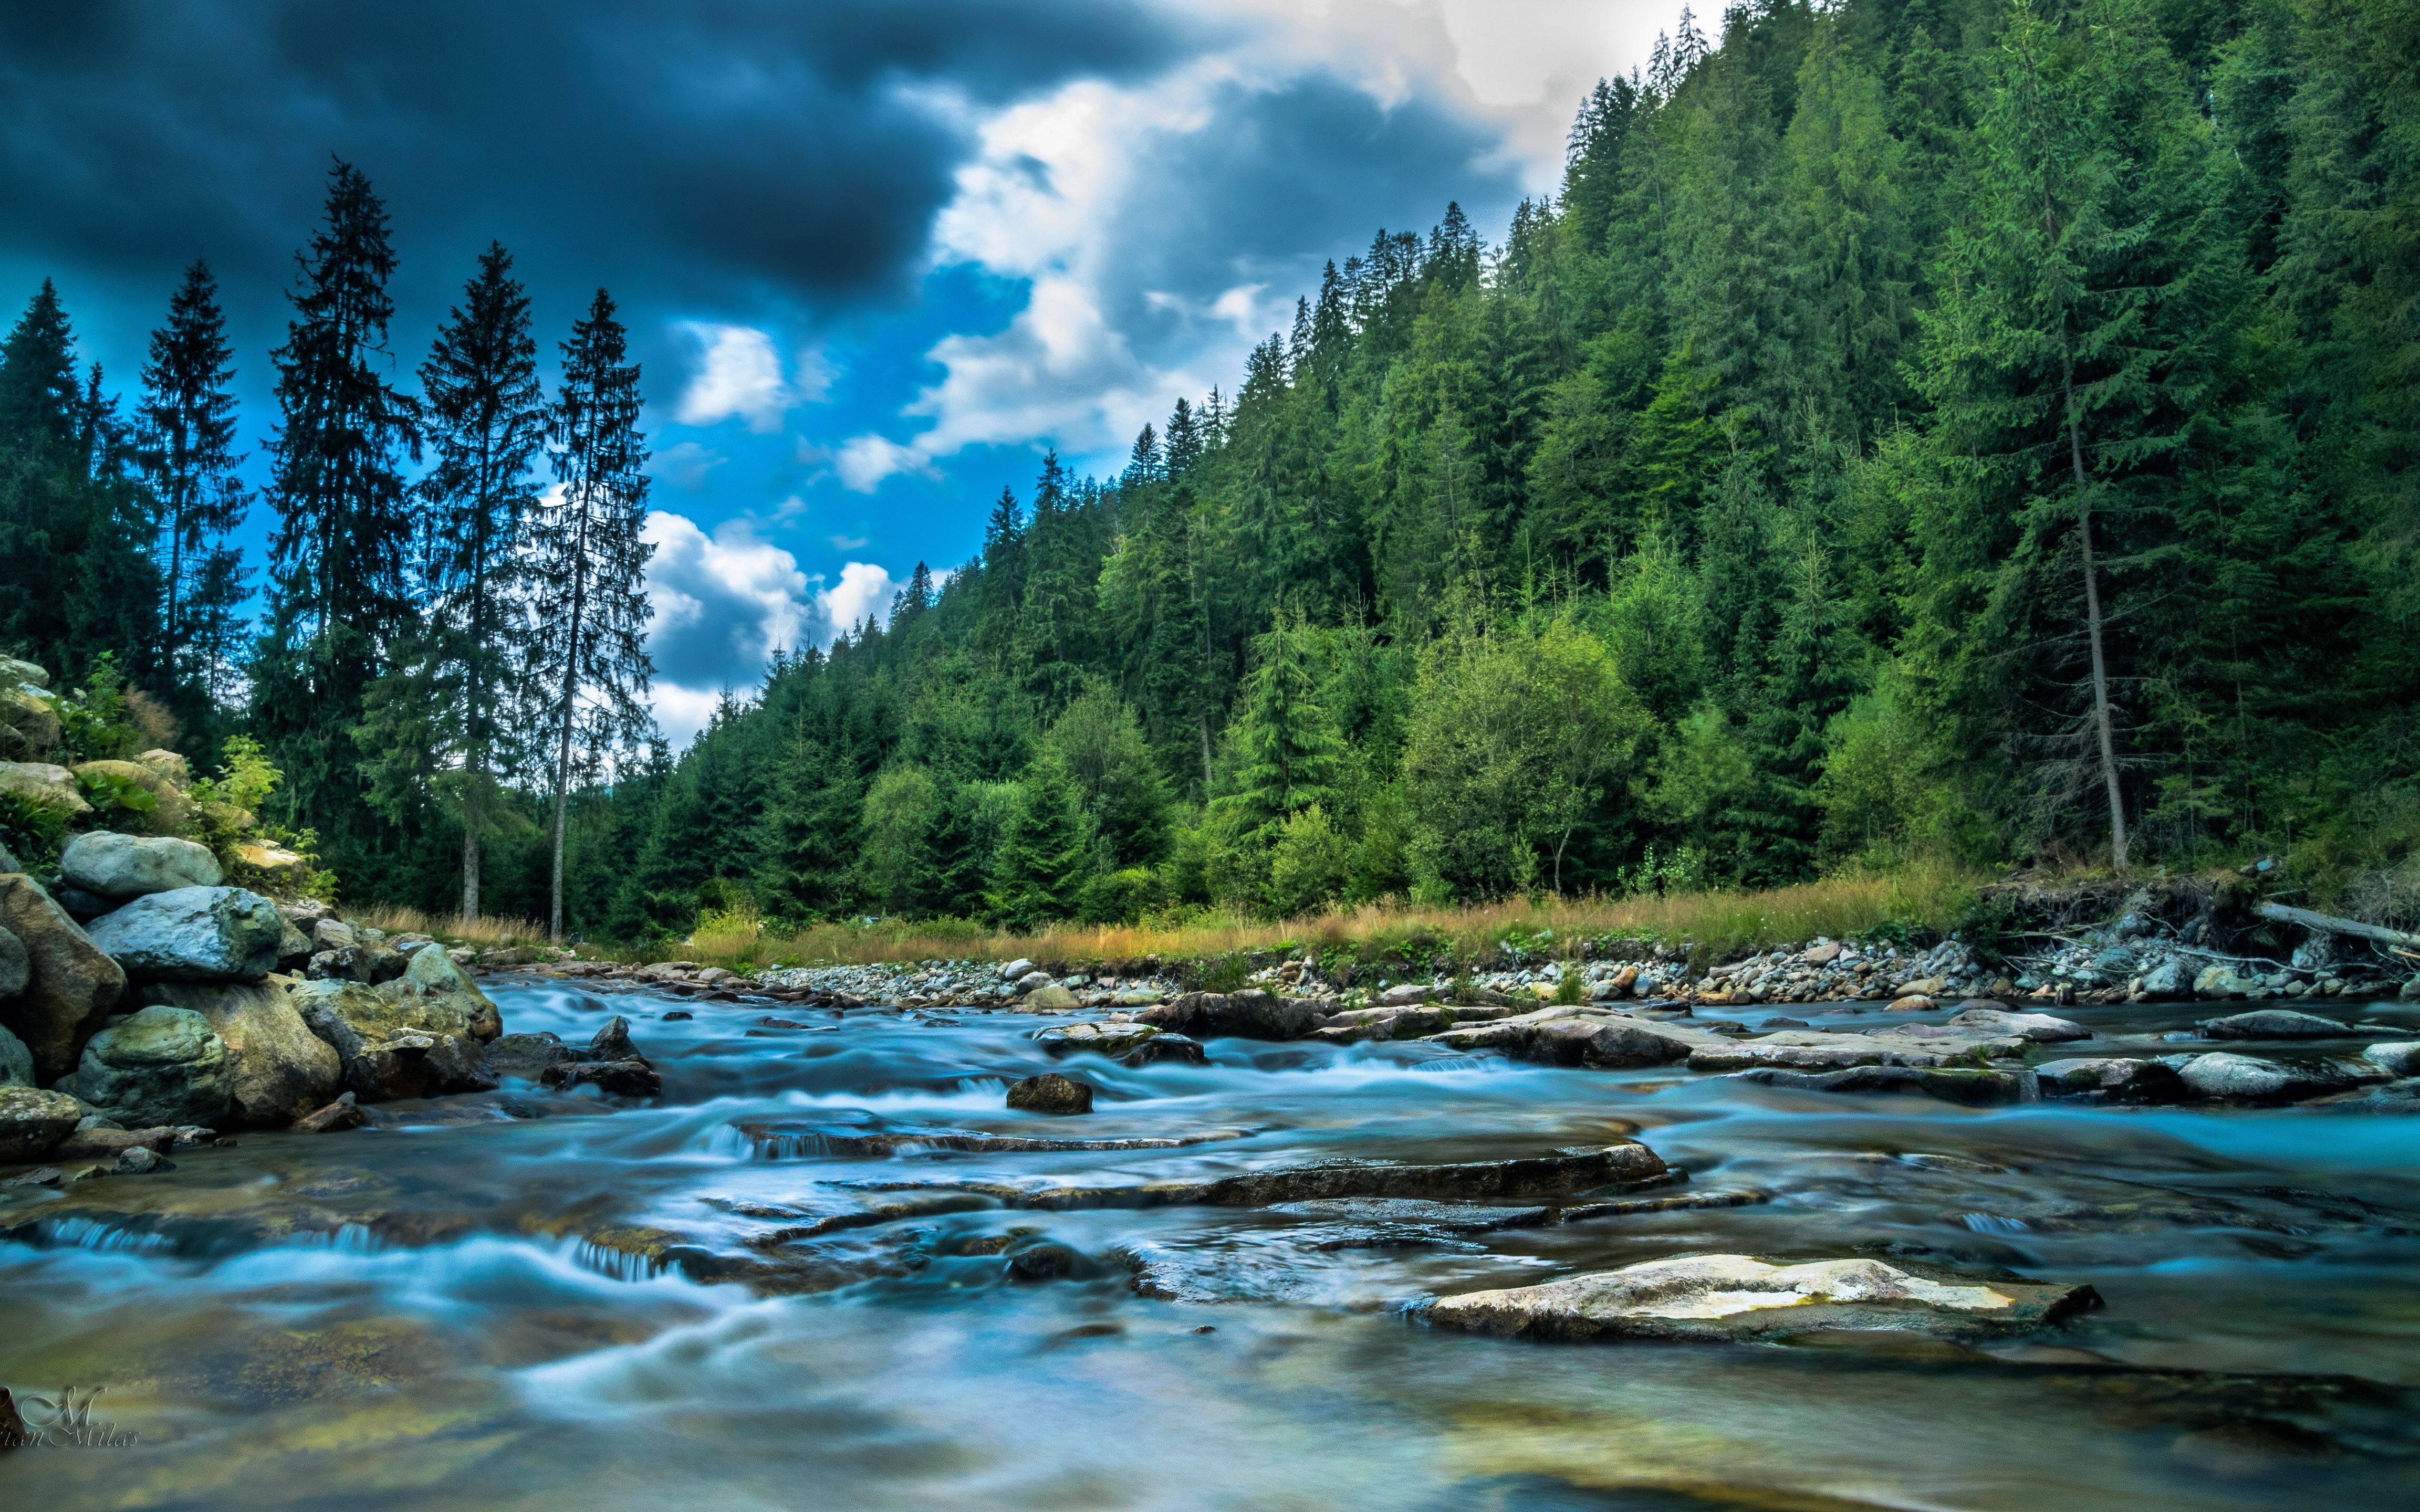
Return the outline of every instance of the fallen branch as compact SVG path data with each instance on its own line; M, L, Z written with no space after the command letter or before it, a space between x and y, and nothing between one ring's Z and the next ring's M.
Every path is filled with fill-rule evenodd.
M2293 924L2312 930L2358 937L2389 947L2420 948L2420 936L2382 926L2337 918L2304 909L2266 902L2255 905L2254 911L2257 916L2275 921Z

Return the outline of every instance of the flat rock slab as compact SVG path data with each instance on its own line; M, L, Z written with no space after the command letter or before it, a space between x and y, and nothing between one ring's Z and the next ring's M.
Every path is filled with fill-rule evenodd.
M1166 1060L1202 1065L1207 1056L1198 1040L1142 1022L1079 1022L1039 1031L1032 1037L1047 1053L1057 1056L1083 1053L1099 1054L1134 1068Z
M1744 1079L1792 1089L1852 1095L1914 1094L1965 1106L2003 1105L2039 1100L2040 1092L2027 1073L1964 1068L1919 1068L1869 1064L1826 1072L1797 1072L1770 1067L1757 1068L1737 1074Z
M1466 1053L1492 1052L1536 1063L1613 1068L1668 1064L1687 1058L1699 1052L1730 1048L1730 1041L1699 1027L1581 1006L1558 1006L1425 1035L1426 1041Z
M1998 1030L1949 1026L1900 1026L1859 1035L1815 1030L1786 1030L1742 1041L1721 1041L1691 1053L1687 1065L1697 1071L1734 1072L1761 1067L1807 1072L1832 1071L1858 1066L1890 1066L1929 1069L2022 1053L2030 1041L2022 1035Z
M2341 1022L2290 1010L2260 1010L2203 1021L2197 1026L2209 1038L2224 1040L2284 1040L2340 1038L2358 1034L2358 1030Z
M1232 1037L1282 1041L1305 1036L1326 1020L1337 1008L1333 999L1278 997L1259 989L1229 994L1187 993L1135 1015L1138 1023L1199 1038Z
M1526 1337L1555 1338L1627 1337L1697 1341L1773 1340L1811 1334L1915 1334L1955 1339L2049 1327L2100 1304L2092 1288L1967 1275L1859 1257L1776 1264L1741 1255L1714 1255L1658 1260L1529 1287L1466 1293L1438 1300L1427 1311L1436 1324Z

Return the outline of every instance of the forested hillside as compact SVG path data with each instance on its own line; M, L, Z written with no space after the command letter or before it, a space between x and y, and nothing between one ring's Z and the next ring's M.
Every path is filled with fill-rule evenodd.
M1737 8L1712 38L1686 24L1640 76L1600 85L1575 122L1563 186L1490 241L1454 208L1428 233L1383 232L1309 291L1229 393L1180 401L1114 480L1074 479L1055 460L997 501L978 560L915 579L883 624L783 659L684 752L627 758L607 786L563 760L505 760L512 743L563 753L565 722L479 713L429 738L398 668L448 689L475 684L480 654L408 653L437 589L399 596L326 686L374 687L366 708L294 713L295 647L332 645L295 586L253 661L254 722L306 774L311 731L355 722L360 748L297 780L306 795L350 782L379 806L330 858L352 892L450 904L467 850L487 837L491 905L541 911L550 799L569 792L569 925L628 938L686 929L703 910L974 917L1015 927L1212 904L1285 915L1340 901L1776 883L1926 854L1978 864L2199 865L2274 849L2322 875L2401 862L2420 833L2420 12L2394 0L1855 0ZM17 337L3 367L13 520L41 457L82 456L88 511L135 508L91 434L25 439ZM0 625L0 640L101 620L70 602ZM628 748L628 719L582 749ZM188 682L217 654L178 651Z

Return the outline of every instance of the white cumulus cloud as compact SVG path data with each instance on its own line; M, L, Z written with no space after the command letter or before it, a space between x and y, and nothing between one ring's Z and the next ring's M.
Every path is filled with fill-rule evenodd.
M828 394L836 372L827 356L813 348L799 357L792 378L784 378L782 358L771 334L750 326L687 320L679 326L698 345L698 363L676 406L675 418L683 424L710 425L734 417L744 420L751 430L762 433L779 430L788 410L798 405L822 401Z

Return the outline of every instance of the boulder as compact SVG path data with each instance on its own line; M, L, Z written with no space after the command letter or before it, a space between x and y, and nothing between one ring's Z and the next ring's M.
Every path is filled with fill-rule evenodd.
M1430 1003L1441 995L1441 990L1433 986L1418 984L1401 984L1385 990L1378 998L1377 1006L1388 1008L1404 1007Z
M23 993L28 985L31 976L30 957L23 943L13 933L0 927L0 999L11 998Z
M2224 964L2214 964L2206 968L2195 977L2193 987L2194 995L2205 998L2244 997L2253 995L2262 989L2262 982L2256 977L2239 976Z
M234 856L240 866L260 874L266 885L282 893L297 883L308 867L306 858L296 853L264 841L247 841L237 843Z
M1019 958L1007 964L1001 968L1000 977L1003 981L1013 983L1036 970L1034 962L1026 958Z
M591 1085L610 1095L632 1097L654 1097L661 1092L661 1077L651 1064L641 1057L608 1061L581 1060L550 1068L541 1077L546 1086L566 1090Z
M39 664L15 657L0 656L0 686L28 685L37 688L47 688L51 681L51 673Z
M350 922L336 918L322 918L316 920L311 927L310 938L313 950L334 950L351 948L358 943L354 927Z
M188 1125L216 1129L227 1123L233 1105L231 1058L226 1045L201 1013L178 1007L147 1007L100 1031L85 1046L77 1072L58 1086L129 1128Z
M1024 995L1023 1005L1028 1011L1038 1012L1055 1012L1071 1011L1079 1006L1075 994L1063 985L1050 983L1039 987Z
M63 1093L13 1085L0 1087L0 1164L28 1163L49 1158L66 1142L84 1115L74 1097Z
M487 1045L487 1063L492 1075L534 1082L542 1082L547 1072L556 1066L569 1063L577 1058L575 1052L557 1036L550 1032L505 1034Z
M0 999L0 1026L14 1032L32 1055L38 1080L52 1080L73 1070L84 1042L101 1025L125 987L125 973L33 879L21 873L0 873L0 924L25 946L29 965L28 984L15 998Z
M189 840L97 831L76 836L65 848L59 865L64 880L101 897L122 900L185 887L218 886L222 880L221 865L209 848Z
M1318 1026L1336 1007L1330 998L1280 998L1259 989L1230 994L1187 993L1135 1015L1139 1023L1199 1038L1233 1037L1282 1041L1301 1037Z
M157 748L139 753L134 761L182 791L190 787L192 782L190 764L184 755L170 749Z
M1931 996L1920 994L1908 994L1895 999L1888 1004L1887 1011L1895 1012L1920 1012L1932 1011L1937 1005Z
M64 730L58 713L48 697L19 685L0 686L0 755L13 761L36 757L56 747Z
M2409 1116L2420 1113L2420 1075L2371 1087L2361 1088L2319 1098L2304 1104L2305 1108L2334 1112L2376 1113Z
M2183 1082L2196 1096L2209 1099L2260 1102L2294 1101L2342 1089L2346 1079L2263 1059L2226 1053L2211 1053L2190 1058L2179 1071Z
M2295 1011L2278 1009L2256 1011L2203 1021L2197 1026L2206 1037L2222 1040L2292 1040L2345 1037L2355 1032L2350 1026L2340 1022Z
M282 919L271 901L245 889L221 887L187 887L140 897L92 923L91 941L123 966L130 980L140 981L175 980L204 981L257 980L275 968L283 932Z
M337 1052L347 1086L364 1101L374 1102L492 1088L496 1082L487 1070L460 1009L440 998L403 999L351 981L330 980L297 982L289 989L305 1025Z
M1497 1053L1535 1063L1606 1067L1663 1064L1683 1059L1699 1050L1730 1044L1719 1036L1698 1027L1633 1017L1607 1010L1563 1005L1499 1018L1492 1022L1461 1026L1425 1036L1428 1041L1465 1053Z
M2044 1096L2136 1103L2167 1103L2179 1100L2186 1090L2176 1070L2158 1060L2122 1057L2087 1057L2048 1061L2033 1069L2039 1086Z
M120 808L111 817L146 834L171 836L190 828L194 816L194 804L178 784L140 762L102 760L81 763L71 769L74 777L84 786L104 785L121 790L137 790L149 795L150 807L143 810Z
M1975 1029L1989 1033L2012 1035L2031 1042L2060 1042L2091 1038L2091 1031L2081 1025L2048 1014L2009 1011L1993 1003L1985 1002L1964 1007L1947 1022L1951 1026Z
M359 944L336 949L316 951L307 958L306 974L316 979L350 980L373 985L390 982L403 976L409 964L403 954L381 944Z
M2090 1287L2028 1282L1997 1275L1978 1276L1864 1257L1773 1264L1743 1255L1710 1255L1656 1260L1534 1286L1452 1295L1432 1304L1427 1315L1434 1323L1520 1336L1557 1338L1625 1337L1691 1340L1772 1340L1795 1335L1916 1334L1953 1339L1994 1335L2050 1326L2100 1304Z
M1093 1108L1094 1090L1091 1085L1053 1072L1025 1078L1012 1085L1007 1090L1006 1104L1011 1109L1060 1116L1089 1114Z
M67 914L81 925L86 925L120 906L119 901L95 894L74 886L62 883L53 890L53 896Z
M2420 1075L2420 1041L2398 1041L2371 1044L2363 1053L2363 1058L2393 1076L2399 1078Z
M311 942L309 936L305 934L281 911L281 933L278 952L279 970L291 971L304 964L311 953Z
M494 1003L480 990L463 968L442 950L423 949L413 952L400 977L386 991L402 1000L436 1005L459 1017L464 1026L461 1031L481 1041L492 1041L502 1034L501 1013Z
M309 1029L283 983L241 984L173 982L153 984L139 991L142 1002L198 1011L226 1046L236 1122L254 1127L280 1127L331 1101L342 1084L343 1066L334 1049Z
M1708 1036L1714 1042L1692 1052L1687 1065L1695 1071L1735 1072L1763 1066L1800 1071L1831 1071L1865 1064L1928 1069L2023 1053L2030 1042L2017 1033L1976 1025L1895 1026L1856 1035L1816 1030L1785 1030L1741 1041Z
M93 811L74 781L74 775L66 767L45 763L0 762L0 794L34 803L70 818Z
M35 1086L34 1062L30 1052L22 1041L6 1028L0 1028L0 1086Z
M2145 997L2175 997L2186 995L2188 987L2184 963L2180 958L2170 958L2144 973L2136 984L2136 990Z
M1032 1037L1047 1053L1056 1056L1078 1053L1099 1054L1137 1067L1167 1059L1199 1064L1207 1059L1200 1043L1189 1037L1138 1021L1134 1022L1083 1022L1041 1030Z

